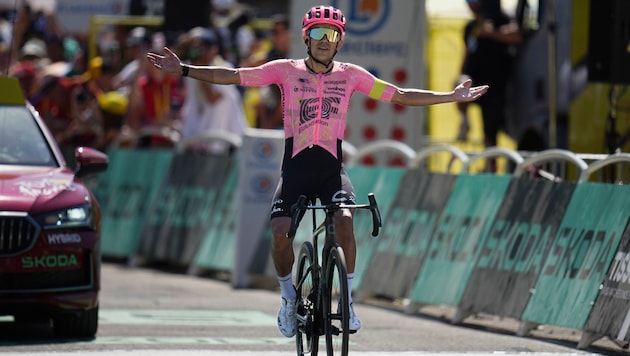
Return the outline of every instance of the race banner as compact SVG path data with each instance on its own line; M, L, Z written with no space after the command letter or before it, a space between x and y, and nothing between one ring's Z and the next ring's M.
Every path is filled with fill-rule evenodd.
M484 312L490 314L520 319L543 267L553 239L556 235L576 184L566 182L560 183L544 180L512 179L492 225L483 238L484 243L480 247L475 266L458 307L463 312Z
M630 267L630 224L630 219L625 228L619 248L616 252L605 280L586 323L584 327L584 331L598 335L610 337L612 339L630 341Z
M401 179L405 172L404 168L387 167L365 166L356 165L348 167L347 171L349 176L352 181L357 197L357 203L361 204L368 203L367 198L368 193L374 193L381 215L383 227L389 223L385 218L389 212L393 201L400 186ZM356 210L354 217L354 230L357 247L357 251L353 289L360 290L366 270L371 262L372 256L380 239L383 235L383 228L380 229L379 236L375 237L371 236L372 230L372 216L370 212L366 210Z
M582 330L590 314L593 321L604 318L607 327L616 328L618 332L628 309L618 309L613 307L616 303L606 303L606 301L614 301L618 293L627 287L618 279L624 251L618 249L630 215L627 197L630 192L630 187L623 185L590 183L586 182L577 186L536 284L534 292L523 315L523 319L535 323L555 325ZM617 314L605 313L597 316L604 304ZM599 312L590 312L599 293ZM612 326L612 319L615 314L619 324ZM610 265L614 274L606 279ZM600 290L603 280L607 280L608 286ZM623 298L617 300L624 302Z
M199 269L203 269L219 271L231 271L234 267L236 231L237 219L238 215L236 193L238 178L238 166L237 162L232 162L227 173L227 177L224 184L221 188L216 200L216 203L209 219L209 224L205 232L201 246L195 256L193 264L193 272Z
M364 292L395 298L408 297L414 284L424 260L437 221L445 205L450 193L456 176L447 174L429 172L423 169L408 170L402 178L396 197L392 204L392 208L385 218L387 222L384 227L382 236L378 240L377 247L371 259L362 284Z
M173 155L172 150L156 149L140 149L136 150L122 149L114 149L108 152L110 163L108 169L99 178L95 194L102 208L102 226L101 230L102 242L102 253L104 257L129 258L135 254L140 243L144 223L151 206L168 172Z
M437 223L421 269L410 298L412 302L423 304L448 305L456 306L459 302L472 272L487 233L503 200L504 195L512 176L504 175L488 175L484 174L470 175L462 174L457 177L452 192L444 210Z
M181 266L189 266L193 260L210 225L214 212L213 210L231 167L234 163L232 157L225 155L213 155L190 152L184 152L174 156L168 175L151 207L143 229L142 238L138 252L139 256L149 260L172 263Z

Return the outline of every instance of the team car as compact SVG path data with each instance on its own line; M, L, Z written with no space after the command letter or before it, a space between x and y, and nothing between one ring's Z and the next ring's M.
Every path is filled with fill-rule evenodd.
M65 160L61 150L37 111L24 99L18 80L0 75L0 137L0 316L12 316L15 323L45 320L51 322L55 335L62 337L90 338L95 336L98 326L101 257L100 246L100 231L101 219L99 205L84 178L105 170L108 165L108 155L89 147L80 147L75 150L76 168L72 169Z

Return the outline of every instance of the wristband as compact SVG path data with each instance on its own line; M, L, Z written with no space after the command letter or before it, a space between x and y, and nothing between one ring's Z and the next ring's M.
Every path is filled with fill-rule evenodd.
M187 77L189 73L190 67L187 65L183 64L181 65L182 69L182 75L183 77Z

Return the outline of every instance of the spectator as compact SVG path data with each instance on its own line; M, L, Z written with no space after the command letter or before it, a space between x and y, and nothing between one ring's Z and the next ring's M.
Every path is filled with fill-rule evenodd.
M129 33L125 43L126 46L125 51L127 58L127 62L120 71L113 79L113 84L115 88L124 92L129 93L132 85L143 73L144 57L151 44L151 38L147 29L143 27L135 27Z
M256 118L256 127L264 129L282 129L282 118L281 95L279 88L275 85L272 85L259 88L246 88L250 91L258 90L258 97L253 105ZM252 55L243 62L241 66L257 66L276 59L288 58L290 49L290 41L289 22L287 17L283 14L277 14L272 17L272 24L270 32L271 36L271 48L262 56Z
M515 46L521 43L523 36L516 22L502 11L499 0L466 0L469 7L475 17L465 26L464 37L466 50L458 83L462 83L469 78L473 80L473 85L489 85L491 89L475 103L480 106L483 120L484 143L486 147L496 146L498 131L504 128L505 120L505 112L506 88L512 68L512 64L515 54ZM469 127L467 111L470 103L466 102L458 102L457 105L462 117L458 139L465 140Z
M117 91L111 91L101 94L98 98L99 107L102 113L102 121L103 139L99 147L102 150L106 151L117 139L121 133L124 121L124 119L128 109L128 97Z
M148 130L154 132L140 137L138 147L172 147L175 143L170 134L162 134L171 132L177 119L176 114L182 102L182 95L181 86L178 78L163 72L153 66L143 65L142 73L132 86L129 102L129 109L126 123L133 132L142 135L142 131Z
M182 109L183 126L182 133L183 139L216 130L220 130L232 133L239 137L243 135L245 124L245 119L240 92L234 85L225 86L198 81L191 78L184 78L184 85L186 94ZM213 30L197 27L190 31L191 42L188 51L187 56L193 65L214 65L232 67L231 63L222 58L219 52L218 38ZM220 154L229 152L230 148L223 142L214 142L208 149L211 153Z
M248 6L241 4L236 0L212 0L212 7L213 11L211 16L212 26L217 29L221 43L222 55L226 60L234 64L238 64L244 58L248 57L255 39L254 31L251 29L250 24L252 17L251 10Z

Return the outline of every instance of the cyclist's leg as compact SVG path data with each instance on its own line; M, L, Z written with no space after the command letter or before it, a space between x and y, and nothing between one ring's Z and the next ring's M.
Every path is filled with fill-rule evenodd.
M290 214L290 206L284 194L286 191L282 178L279 183L274 197L271 215L272 243L271 253L275 268L276 268L277 278L281 288L282 300L281 306L278 312L278 327L281 333L287 337L291 337L295 335L297 329L296 310L297 306L296 301L297 294L293 284L292 268L294 261L294 254L292 240L287 238L286 235L289 230L291 221Z
M276 271L279 276L286 276L291 272L294 261L294 254L292 240L288 239L286 236L289 230L291 222L291 218L282 216L278 217L271 218L271 228L273 237L272 248L272 257Z
M342 209L336 213L335 220L336 237L339 244L344 249L347 271L349 273L353 273L355 268L356 250L356 242L354 234L353 221L353 211L349 209ZM356 198L353 186L344 168L342 167L339 175L332 177L327 180L320 193L320 199L324 205L333 202L342 202L348 204L356 204Z

